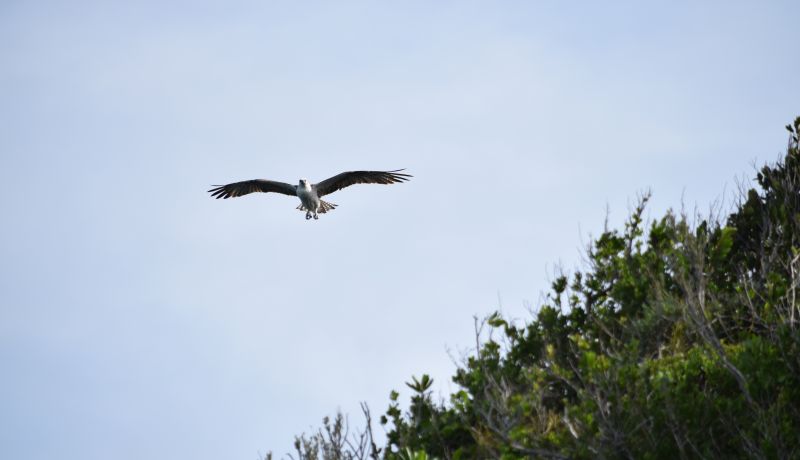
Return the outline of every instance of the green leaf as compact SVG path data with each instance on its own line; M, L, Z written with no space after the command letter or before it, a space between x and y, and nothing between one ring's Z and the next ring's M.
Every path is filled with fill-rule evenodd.
M498 328L507 325L507 323L501 316L499 312L495 312L488 318L487 322L491 327Z

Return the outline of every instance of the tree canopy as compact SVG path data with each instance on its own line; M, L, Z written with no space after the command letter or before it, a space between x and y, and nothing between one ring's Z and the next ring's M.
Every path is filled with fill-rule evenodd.
M753 189L742 190L731 214L700 216L671 211L647 224L642 217L650 195L643 195L622 229L607 229L587 248L587 263L581 270L556 276L546 299L530 320L519 324L496 313L476 324L477 348L451 378L460 388L445 401L433 400L430 377L412 378L410 406L402 408L396 391L390 395L390 406L380 421L388 429L387 445L378 450L368 432L358 453L339 440L340 450L331 450L331 430L297 438L299 458L473 459L478 458L624 458L647 459L704 458L797 458L800 454L800 309L797 298L800 275L800 151L798 147L799 117L789 126L789 145L783 159L758 171Z

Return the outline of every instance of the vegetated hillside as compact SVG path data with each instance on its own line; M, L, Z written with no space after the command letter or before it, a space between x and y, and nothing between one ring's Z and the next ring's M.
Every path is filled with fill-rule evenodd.
M800 458L800 276L800 152L798 145L799 118L788 128L791 134L786 158L759 171L755 188L742 193L734 212L728 216L687 217L671 211L645 228L642 217L647 195L621 230L607 230L589 245L585 270L558 277L535 318L524 324L515 324L495 314L482 323L485 338L452 379L461 389L443 403L431 397L431 381L426 375L407 384L414 391L409 408L401 408L394 391L388 411L381 419L388 432L388 445L381 450L372 445L370 429L344 440L341 415L318 433L296 439L299 458L445 458L449 459L518 458Z

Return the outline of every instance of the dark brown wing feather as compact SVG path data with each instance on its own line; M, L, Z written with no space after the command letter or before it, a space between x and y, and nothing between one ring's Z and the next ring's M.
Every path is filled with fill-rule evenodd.
M215 185L212 189L208 191L212 197L226 199L232 197L237 197L256 192L261 192L265 193L272 192L279 193L287 195L296 196L296 190L295 186L281 182L260 179L256 179L223 185Z
M314 186L319 197L324 196L351 185L358 184L389 184L398 183L406 181L413 176L401 173L402 169L391 171L352 171L342 173L322 181Z

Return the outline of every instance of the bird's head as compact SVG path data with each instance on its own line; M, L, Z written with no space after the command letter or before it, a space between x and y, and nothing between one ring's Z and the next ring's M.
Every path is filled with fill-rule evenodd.
M308 187L309 183L307 179L303 178L299 180L299 186L304 188Z

